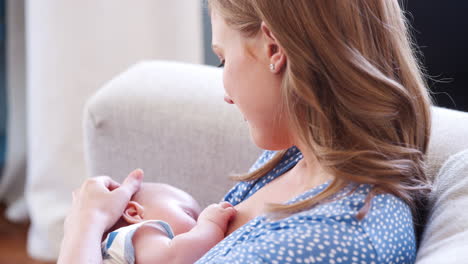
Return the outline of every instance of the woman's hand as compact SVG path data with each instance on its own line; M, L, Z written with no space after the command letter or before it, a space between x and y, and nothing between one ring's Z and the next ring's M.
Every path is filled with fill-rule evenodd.
M65 221L65 231L57 264L102 263L102 258L100 245L104 232L110 228L120 217L133 194L139 190L143 176L143 170L137 169L129 174L122 184L117 183L109 177L105 176L96 177L89 179L77 190L73 194L73 202L71 210Z
M100 229L103 233L107 230L112 227L115 222L120 218L126 206L130 200L133 194L139 190L143 176L143 172L140 168L129 174L121 185L107 176L100 176L91 178L84 182L80 188L73 192L73 202L71 210L65 221L65 231L77 228L77 224L87 225L91 224Z

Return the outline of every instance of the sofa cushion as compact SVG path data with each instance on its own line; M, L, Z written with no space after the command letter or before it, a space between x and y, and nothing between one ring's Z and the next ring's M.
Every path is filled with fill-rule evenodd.
M438 173L440 168L449 157L465 149L468 149L468 140L466 140L466 135L468 135L468 113L439 107L432 107L432 127L431 136L427 158L427 164L428 164L426 172L432 181Z
M468 259L468 212L466 207L468 204L468 149L450 157L440 170L434 181L433 188L429 198L429 204L431 209L418 254L417 264L459 263Z

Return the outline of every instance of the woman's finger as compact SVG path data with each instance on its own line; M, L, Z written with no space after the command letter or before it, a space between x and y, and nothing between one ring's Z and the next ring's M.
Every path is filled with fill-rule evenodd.
M100 184L103 184L107 189L111 191L119 187L120 187L120 183L117 182L108 176L98 176L96 177L92 177L94 178L90 179L91 181L96 182Z
M142 169L137 169L133 171L125 178L125 179L123 183L121 184L119 188L115 189L114 192L123 193L128 200L133 196L134 192L135 193L139 190L143 177L144 173Z
M111 191L112 191L117 188L121 186L121 184L111 179L110 183L109 181L108 184L107 188Z

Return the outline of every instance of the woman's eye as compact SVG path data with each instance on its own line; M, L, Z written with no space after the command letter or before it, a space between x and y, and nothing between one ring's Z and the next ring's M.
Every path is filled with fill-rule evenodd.
M220 65L219 63L218 68L223 68L225 63L225 60L221 60Z

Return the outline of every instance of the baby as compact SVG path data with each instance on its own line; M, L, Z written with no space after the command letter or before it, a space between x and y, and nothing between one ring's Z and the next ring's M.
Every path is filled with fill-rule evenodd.
M200 258L210 249L224 238L229 220L236 214L236 210L229 203L225 202L210 205L202 211L193 197L181 190L166 184L156 183L143 183L140 189L128 204L121 218L114 226L101 245L104 264L111 263L136 263L140 264L149 263L193 263Z

